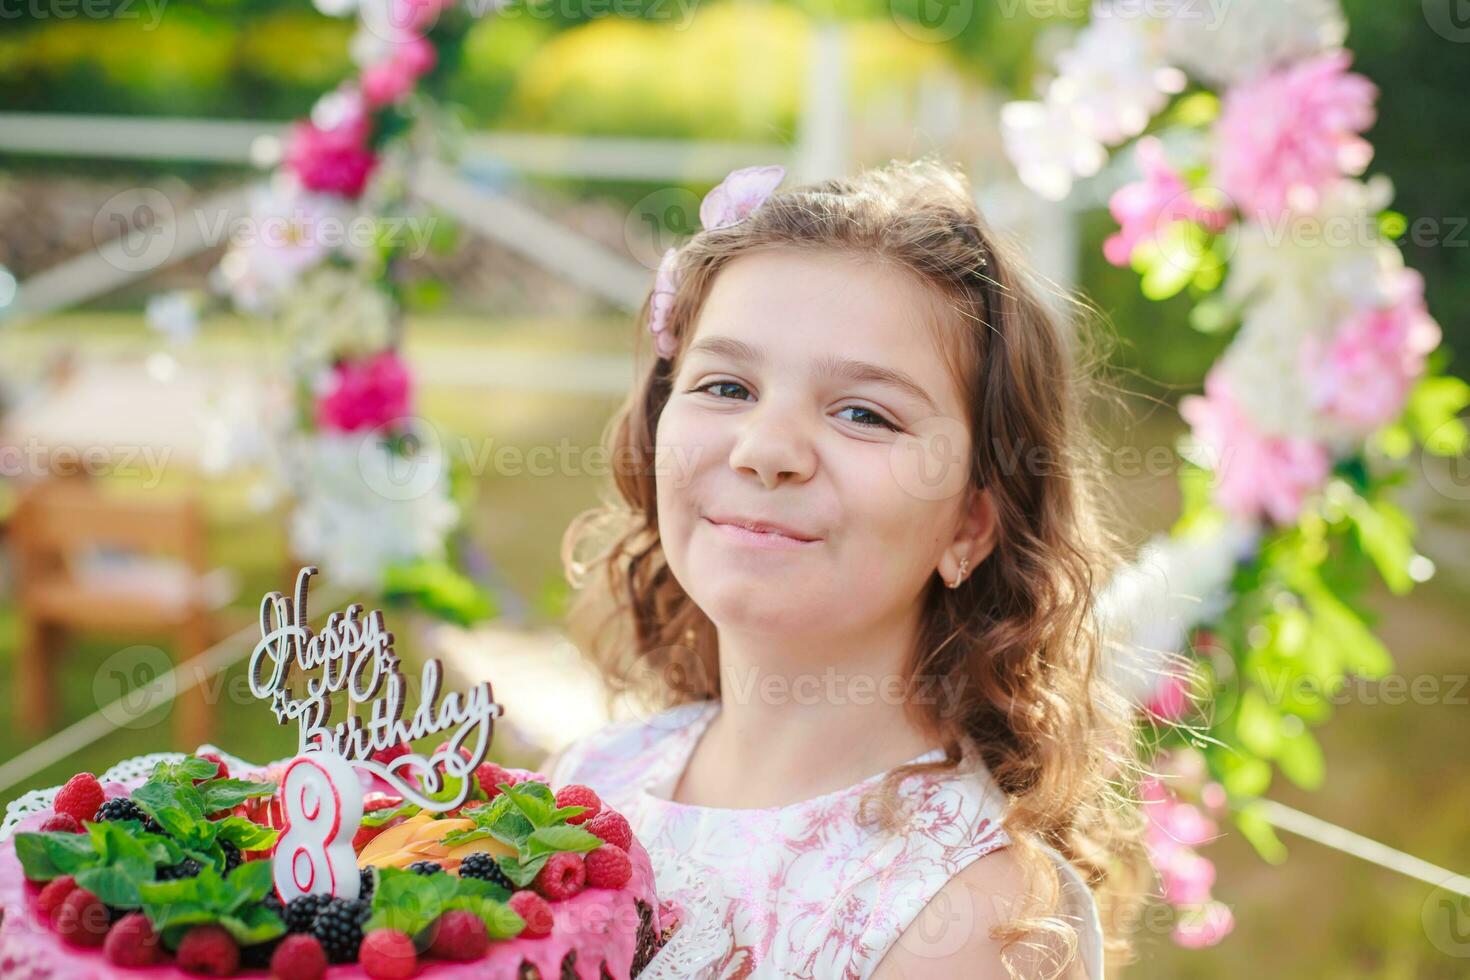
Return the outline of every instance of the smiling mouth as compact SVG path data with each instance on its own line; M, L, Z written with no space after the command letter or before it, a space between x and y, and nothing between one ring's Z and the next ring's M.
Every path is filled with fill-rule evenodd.
M809 537L793 530L763 522L735 519L719 519L706 516L702 518L715 527L754 542L777 544L803 545L815 543L822 539Z

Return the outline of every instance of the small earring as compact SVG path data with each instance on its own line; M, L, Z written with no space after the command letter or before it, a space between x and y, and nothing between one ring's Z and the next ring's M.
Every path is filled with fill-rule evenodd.
M963 581L967 573L968 567L968 558L966 557L961 559L958 573L955 579L949 586L952 589L958 588Z

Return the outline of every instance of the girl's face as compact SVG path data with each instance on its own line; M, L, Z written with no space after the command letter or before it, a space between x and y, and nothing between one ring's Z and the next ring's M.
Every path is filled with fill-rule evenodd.
M978 566L990 528L989 509L966 499L971 439L955 383L926 321L936 308L927 286L901 270L844 253L777 250L744 254L718 273L688 341L657 429L659 534L672 572L715 625L739 631L857 633L917 614L922 591L937 570L949 581L962 554Z

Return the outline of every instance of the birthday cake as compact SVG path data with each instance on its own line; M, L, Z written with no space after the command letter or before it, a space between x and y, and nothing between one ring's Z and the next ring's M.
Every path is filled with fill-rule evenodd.
M300 724L300 750L294 758L259 767L214 750L131 759L99 777L80 772L56 791L37 791L11 807L0 852L0 977L40 980L251 975L297 980L325 977L547 980L621 980L641 975L672 933L680 910L657 899L650 859L624 819L586 786L551 787L541 774L483 761L498 706L484 687L438 699L438 664L425 664L419 708L403 719L402 677L379 612L360 620L357 606L331 616L320 635L305 625L305 569L292 602L273 592L262 606L262 639L251 661L251 689L270 698L277 718ZM328 726L329 695L343 689L369 712ZM426 757L413 750L412 740L437 733L449 737ZM317 670L298 699L286 682L292 673Z

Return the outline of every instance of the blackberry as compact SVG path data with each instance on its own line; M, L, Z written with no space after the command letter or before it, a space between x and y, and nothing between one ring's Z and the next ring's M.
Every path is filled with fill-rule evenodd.
M356 960L363 936L362 927L370 916L371 909L368 903L360 900L332 898L317 915L311 931L321 944L331 963L350 963Z
M109 919L109 925L114 924L127 914L130 910L110 905L105 906Z
M288 933L304 933L311 932L317 913L332 899L328 894L306 894L293 899L286 908L284 918Z
M98 808L92 822L135 820L142 824L144 831L155 834L163 834L163 829L160 824L131 799L124 797L117 797L106 801Z
M510 892L517 891L516 886L506 875L493 855L485 852L477 852L464 857L459 870L460 878L473 878L488 881L500 885Z
M256 969L269 970L270 960L283 937L278 937L267 942L241 947L239 953L241 967L247 969Z
M155 878L160 881L178 880L196 877L200 874L201 866L199 862L192 858L186 858L177 864L157 867L155 873Z
M360 885L359 898L370 903L376 887L376 878L373 865L360 869Z
M443 869L441 865L435 862L426 860L411 863L407 869L413 873L427 877L441 872Z
M221 840L219 843L225 857L225 866L222 876L227 876L242 863L242 855L238 847L228 840Z
M260 903L284 922L286 918L285 908L280 898L274 890L270 890L265 896Z

